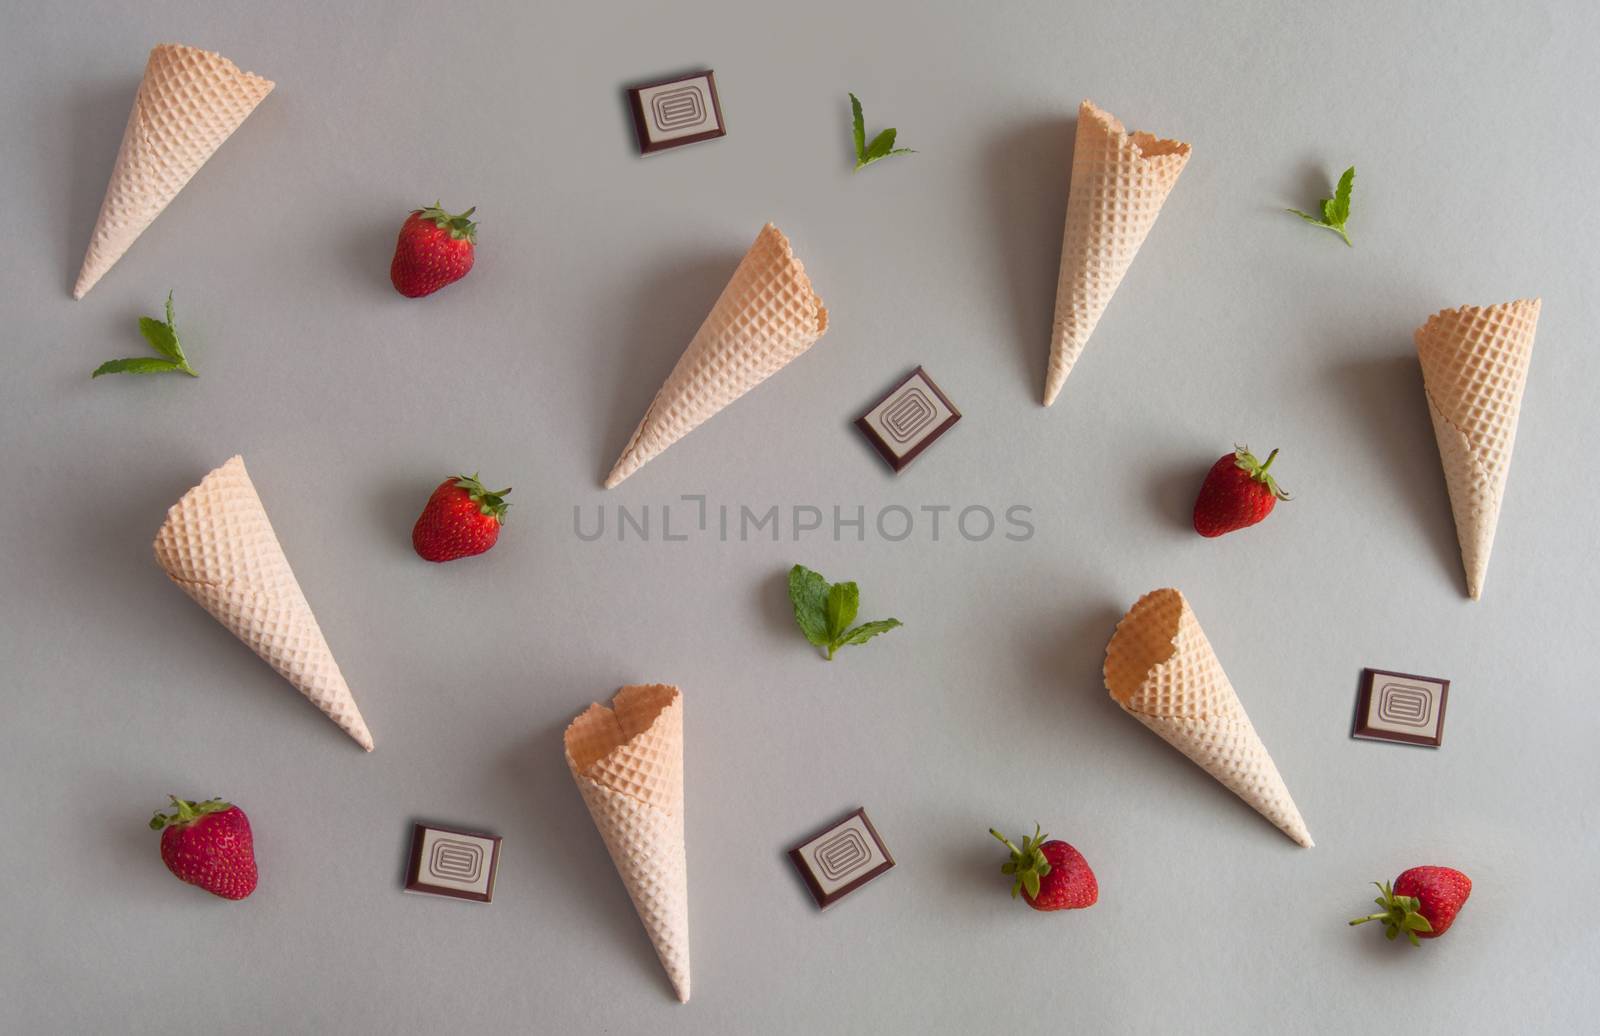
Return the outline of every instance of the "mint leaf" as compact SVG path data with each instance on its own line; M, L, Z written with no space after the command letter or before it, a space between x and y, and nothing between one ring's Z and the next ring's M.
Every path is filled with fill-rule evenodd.
M160 373L181 370L178 361L162 358L144 357L113 360L104 363L93 372L91 377L98 377L105 374L122 373L135 373L139 374Z
M854 620L859 609L859 591L855 582L844 582L830 586L826 601L826 613L827 629L830 642L838 645Z
M841 645L855 645L864 644L873 637L899 627L903 624L899 620L891 618L864 623L848 631L841 642Z
M856 157L855 169L858 171L866 166L883 158L893 155L914 153L911 148L894 148L897 132L894 128L885 129L875 136L870 144L867 143L863 113L859 99L851 92L853 141Z
M821 574L797 564L789 571L789 593L797 624L809 643L824 650L826 659L831 660L838 649L843 646L863 644L874 636L900 626L898 619L877 620L851 627L859 609L859 588L852 580L830 585Z
M199 376L190 366L181 347L175 327L173 295L170 291L165 306L165 322L151 317L140 317L139 330L148 343L164 359L144 358L131 358L109 361L93 371L92 377L115 373L158 373L179 371L193 377Z
M897 133L896 129L890 128L884 130L878 134L867 148L866 156L869 163L885 156L892 150Z
M1312 224L1335 232L1344 240L1347 245L1353 247L1345 227L1349 217L1355 167L1351 166L1343 173L1335 188L1334 197L1321 200L1320 210L1322 214L1320 218L1293 208L1285 210Z
M1347 221L1350 211L1350 202L1353 189L1353 182L1356 168L1352 166L1343 173L1336 187L1334 201L1334 221L1341 226Z
M808 641L816 647L827 648L831 642L827 627L826 603L830 587L821 575L798 564L791 569L789 576L789 593L796 621Z
M170 325L150 317L140 317L139 324L140 332L152 348L165 357L177 361L181 359L182 355L176 334Z
M866 157L864 117L862 107L858 98L854 94L850 93L852 112L853 141L858 168L865 163Z

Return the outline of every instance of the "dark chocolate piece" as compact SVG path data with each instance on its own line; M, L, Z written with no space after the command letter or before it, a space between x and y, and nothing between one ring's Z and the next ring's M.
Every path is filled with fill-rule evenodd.
M1352 736L1356 738L1389 741L1437 748L1441 745L1449 685L1449 680L1378 670L1364 668Z
M960 412L920 365L854 422L857 427L891 466L898 473L962 417Z
M501 840L499 836L467 832L418 823L414 827L410 860L405 887L407 891L486 902L492 900Z
M668 149L724 136L726 132L712 70L704 70L628 88L627 94L641 153L646 155Z
M814 834L789 851L789 856L820 908L825 908L892 868L894 860L862 808L857 810Z

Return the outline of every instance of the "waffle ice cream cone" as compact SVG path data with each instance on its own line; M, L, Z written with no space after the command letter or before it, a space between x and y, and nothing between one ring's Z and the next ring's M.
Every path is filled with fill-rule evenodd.
M1541 303L1537 297L1496 305L1443 310L1433 316L1413 334L1424 377L1425 390L1448 487L1470 598L1479 600L1485 579L1511 458Z
M607 489L615 486L678 440L806 351L827 330L828 314L785 235L768 222L738 266L731 279L649 407L605 482Z
M594 703L567 727L564 736L566 762L680 1002L690 998L690 961L684 813L682 697L678 689L664 684L622 687L609 708Z
M209 474L171 508L153 543L157 562L173 582L247 645L366 750L373 750L373 739L284 554L241 458L237 455Z
M1107 688L1121 707L1218 780L1304 848L1314 843L1277 769L1256 732L1186 600L1176 589L1160 589L1144 595L1119 623L1107 649L1104 673Z
M1140 132L1128 134L1117 119L1085 99L1079 111L1052 334L1051 354L1046 379L1043 404L1051 406L1147 235L1190 156L1190 145Z
M275 85L272 81L243 71L221 55L178 44L160 44L151 51L87 252L72 294L80 300L152 222Z

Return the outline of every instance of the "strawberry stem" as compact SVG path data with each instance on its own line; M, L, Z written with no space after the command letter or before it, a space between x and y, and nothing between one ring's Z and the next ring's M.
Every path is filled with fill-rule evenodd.
M989 833L997 839L1010 851L1015 855L1020 857L1022 853L1010 840L993 828L989 828Z
M148 824L152 830L161 830L167 826L180 827L189 825L207 815L225 811L231 807L231 803L215 798L199 802L192 802L168 795L176 812L170 815L157 811Z

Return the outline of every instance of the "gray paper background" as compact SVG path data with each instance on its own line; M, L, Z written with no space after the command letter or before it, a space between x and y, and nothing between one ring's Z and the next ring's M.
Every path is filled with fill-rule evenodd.
M6 491L0 501L1 887L0 1029L10 1032L639 1032L1576 1030L1600 1011L1596 809L1596 361L1600 14L1587 3L1007 3L20 4L0 45L6 366L0 389ZM694 1001L677 1006L564 767L559 734L571 715L629 681L674 681L685 690ZM160 575L149 544L168 504L230 454L241 452L379 745L368 757ZM1437 308L1536 294L1545 306L1485 600L1469 603L1410 332ZM1303 851L1114 706L1100 683L1102 652L1116 619L1142 592L1169 584L1185 590L1319 843ZM769 218L790 235L834 318L816 349L609 494L598 483L745 248ZM1135 127L1192 142L1193 159L1054 409L1039 406L1077 102L1087 95ZM69 297L149 46L168 39L218 50L279 86L85 301ZM256 828L262 886L232 905L176 884L143 823L168 792L238 800ZM460 469L515 488L508 528L487 559L430 567L410 553L409 527L434 484ZM1461 866L1477 889L1449 937L1415 952L1346 926L1381 880L1419 862ZM1102 883L1095 909L1044 917L1008 900L989 824L1019 833L1036 819L1086 852ZM729 136L641 161L621 101L625 83L706 65L716 70ZM470 278L421 303L400 298L386 281L393 236L408 208L479 205L482 246ZM1201 473L1236 440L1285 450L1276 469L1297 498L1249 533L1203 542L1186 525ZM781 854L794 840L865 804L899 866L820 915ZM413 819L491 831L505 838L496 899L487 906L399 893ZM848 422L919 362L966 414L944 440L894 478ZM1364 664L1453 680L1443 750L1351 741L1357 678ZM795 560L862 585L863 617L899 616L907 626L825 664L791 626L783 573ZM134 326L170 289L199 378L88 379L99 361L143 349ZM660 538L661 507L688 529L681 493L783 514L782 536ZM1031 507L1031 539L932 537L925 506ZM846 90L918 152L851 175ZM1355 162L1354 250L1281 211L1310 205ZM577 539L573 507L652 509L651 542ZM790 536L790 507L867 508L867 537ZM869 523L895 503L918 516L912 537L887 543Z

